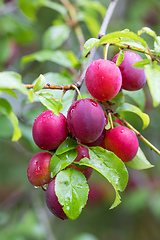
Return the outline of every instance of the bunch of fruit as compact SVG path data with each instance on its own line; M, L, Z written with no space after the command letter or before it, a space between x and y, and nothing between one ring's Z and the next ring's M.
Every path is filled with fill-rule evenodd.
M85 80L86 86L90 94L95 100L87 98L78 100L71 105L69 109L66 117L60 112L58 117L51 110L46 110L37 117L33 125L33 138L37 146L44 151L37 153L29 162L27 170L27 175L31 184L35 186L47 186L45 194L46 198L46 203L49 209L53 214L62 219L66 219L68 218L58 200L55 189L55 175L53 178L50 173L50 162L54 156L53 154L60 145L68 138L76 139L77 143L76 149L77 151L77 157L74 159L75 163L86 157L90 159L88 148L95 146L100 146L112 152L124 162L131 161L136 156L139 145L138 140L134 132L125 126L120 121L120 125L108 130L105 128L109 121L102 107L103 103L112 99L123 89L130 91L134 91L142 88L146 81L145 75L143 69L136 69L132 67L132 64L143 59L138 54L127 50L124 54L124 58L120 66L116 66L116 61L118 57L118 54L114 57L112 61L101 59L99 59L91 63L86 73ZM83 173L87 181L91 175L93 170L91 167L80 168L80 167L72 162L65 168L73 168Z

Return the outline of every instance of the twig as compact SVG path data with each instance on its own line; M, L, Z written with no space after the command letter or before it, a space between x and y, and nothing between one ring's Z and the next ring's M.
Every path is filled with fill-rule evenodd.
M135 132L136 136L140 138L145 144L149 146L151 150L153 150L159 155L160 155L160 151L153 145L138 131L130 124L117 113L116 112L109 104L108 102L102 102L102 103L106 109L106 112L109 111L121 121L125 126L129 128L133 131Z
M113 13L115 8L118 1L119 0L111 0L111 1L107 10L103 21L99 32L98 35L97 39L98 37L98 39L105 35L107 28Z
M154 61L158 61L156 62L160 63L160 60L155 57L154 55L155 54L151 52L149 48L148 47L148 51L146 51L140 48L134 47L130 45L126 44L128 45L125 44L117 43L110 43L110 46L116 46L123 49L129 49L134 51L143 53L151 56L151 59ZM160 57L159 54L158 57Z
M126 126L135 132L135 133L145 144L149 146L151 150L153 150L159 155L160 155L160 151L146 139L142 134L138 131L130 124L117 113L113 114Z
M68 90L75 90L75 84L65 85L52 85L48 83L49 84L47 84L41 89L50 89L63 90L67 91ZM25 84L25 87L28 89L32 89L34 86L35 85L29 84Z
M111 1L107 10L104 18L99 32L97 37L98 39L105 35L108 25L112 16L114 10L118 1L119 0L111 0ZM81 75L80 79L76 84L79 89L80 89L84 81L86 72L89 66L92 62L95 56L97 48L95 47L93 47L90 52L89 58L84 70ZM73 101L76 101L78 94L77 96L77 92L76 91L74 97Z

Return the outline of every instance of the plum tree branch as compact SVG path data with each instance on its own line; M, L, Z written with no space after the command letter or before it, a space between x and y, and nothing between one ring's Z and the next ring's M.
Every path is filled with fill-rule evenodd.
M63 90L67 91L68 90L75 90L75 84L65 85L53 85L48 83L41 89L50 89ZM25 87L28 89L32 89L34 86L35 85L29 84L25 84Z
M108 102L102 102L102 103L106 109L106 111L110 111L115 116L127 127L131 129L133 131L134 131L137 136L138 137L148 146L149 146L151 150L155 151L159 156L160 154L160 150L159 150L152 144L137 130L123 118L112 108Z
M117 113L113 114L126 126L135 132L135 133L145 144L149 146L151 150L153 150L159 155L160 155L160 151L152 144L138 131L130 124Z
M128 45L125 44L117 43L110 43L110 46L116 46L123 49L128 49L139 52L146 54L151 56L151 59L154 61L158 61L156 62L160 63L160 61L156 56L155 58L154 54L149 48L148 51L146 51L140 48L134 47L130 45L126 44ZM159 58L159 55L158 56Z
M79 90L84 82L85 76L87 69L91 63L94 59L96 52L97 48L95 47L91 49L90 53L89 58L86 65L84 70L83 71L81 75L76 83L68 85L55 85L47 84L42 88L45 89L51 89L66 90L75 90L75 85ZM111 0L111 1L107 10L104 18L100 29L98 34L97 38L102 38L100 37L104 36L111 18L114 10L118 1L119 0ZM34 87L34 85L28 84L25 85L27 89L30 89ZM76 101L78 94L76 90L75 93L73 101ZM72 20L75 14L75 12L73 15L73 10L75 9L72 9L72 14L70 12L70 16L71 14L72 16ZM64 2L66 1L61 0L61 1L64 5ZM71 4L69 3L71 2L67 1L68 4ZM70 7L70 5L67 5L68 6ZM66 6L66 2L65 4ZM70 10L71 12L71 9Z
M111 1L107 10L104 18L100 29L97 37L98 39L105 35L107 28L113 13L115 8L118 1L119 0L111 0ZM89 58L86 65L84 70L81 75L79 80L76 84L76 86L80 89L84 81L86 72L89 66L92 62L94 59L96 52L97 48L95 47L93 47L90 52ZM76 101L77 97L77 93L76 91L74 97L73 101Z

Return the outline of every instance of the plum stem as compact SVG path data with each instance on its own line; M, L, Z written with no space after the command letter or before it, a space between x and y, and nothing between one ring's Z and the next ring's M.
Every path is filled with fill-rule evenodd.
M82 98L81 94L77 86L73 84L73 88L75 89L78 94L80 98L81 100Z
M137 130L123 118L117 113L115 111L109 104L110 103L104 102L102 102L102 103L106 109L106 112L109 111L117 117L125 126L129 128L133 131L135 132L136 136L140 138L146 145L150 147L150 149L154 151L159 155L160 155L160 150L159 150L151 143Z
M111 114L111 112L108 113L108 119L112 130L114 127L113 122Z
M152 144L138 131L130 124L117 113L113 114L123 123L129 128L134 131L137 136L147 145L149 146L151 150L153 150L159 155L160 155L160 151Z
M108 43L103 45L104 59L107 60L108 51L110 44Z

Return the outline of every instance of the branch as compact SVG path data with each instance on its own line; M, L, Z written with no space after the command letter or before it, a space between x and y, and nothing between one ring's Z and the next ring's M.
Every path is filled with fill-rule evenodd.
M149 146L151 150L155 151L158 155L160 155L160 151L153 145L138 131L130 124L117 113L116 112L109 104L108 102L102 102L102 103L106 109L106 113L108 111L110 112L120 120L125 126L129 128L133 131L135 132L136 136L140 138L145 144Z
M89 66L93 60L94 59L97 48L95 46L90 52L89 58L84 70L76 83L68 85L55 85L47 84L41 89L49 89L66 90L64 91L71 90L75 90L75 86L76 87L79 89L80 89L84 81L86 72ZM118 1L119 0L111 0L110 4L107 10L103 21L99 32L97 38L100 38L105 35L105 33L112 15L115 7ZM63 3L67 8L69 12L70 10L70 15L72 16L72 20L74 19L75 15L75 10L68 0L67 2L67 6L66 6L66 2L63 0L60 1ZM35 85L27 84L25 85L27 89L32 89L34 86ZM73 101L76 101L77 99L78 93L76 90L75 93Z
M47 84L41 89L50 89L63 90L67 91L68 90L75 90L75 85L77 84L63 85L52 85L48 83L49 84ZM28 89L32 89L34 86L35 85L29 84L25 84L25 87Z
M114 10L118 1L119 0L111 0L111 1L107 10L104 18L99 32L97 37L98 39L105 35L105 33L106 31L111 18ZM80 89L84 81L86 72L89 66L92 62L94 59L96 52L97 48L95 47L93 47L90 52L89 58L84 70L81 75L80 78L80 79L76 84L76 86ZM77 97L77 93L76 91L74 97L73 101L76 101Z
M158 56L159 58L160 56L160 55L155 55L157 56L156 58L154 55L154 52L148 48L148 51L146 51L140 48L134 47L128 44L126 45L127 44L117 43L110 43L110 46L116 46L123 49L128 49L139 52L149 55L151 57L152 61L158 61L156 62L160 63L160 60L157 58Z
M153 150L159 155L160 155L160 151L146 139L142 134L138 131L130 124L117 113L113 114L126 126L135 132L135 133L145 144L149 146L151 150Z

